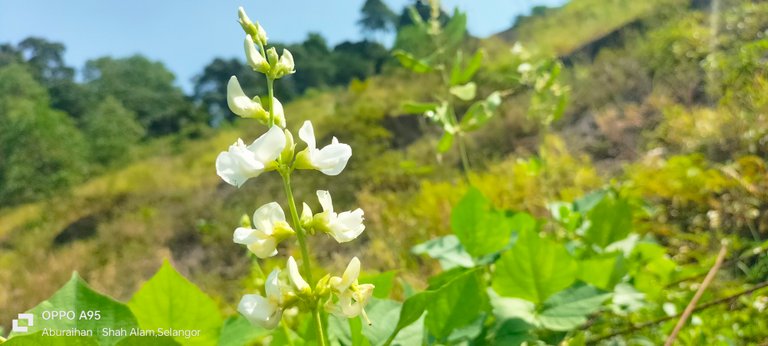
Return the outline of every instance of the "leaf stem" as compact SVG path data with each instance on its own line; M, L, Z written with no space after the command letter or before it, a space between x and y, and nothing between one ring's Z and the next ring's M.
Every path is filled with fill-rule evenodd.
M324 346L326 345L325 340L325 335L323 330L321 317L319 308L316 306L313 310L313 316L316 324L317 332L318 337L320 346Z

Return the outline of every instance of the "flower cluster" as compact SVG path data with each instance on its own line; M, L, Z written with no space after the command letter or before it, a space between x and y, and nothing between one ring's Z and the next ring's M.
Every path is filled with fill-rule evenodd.
M277 255L279 243L296 237L302 251L302 271L294 257L289 257L286 265L290 284L281 284L280 269L274 269L266 279L264 294L248 294L243 297L237 310L253 323L266 328L275 328L280 321L284 310L295 306L315 313L322 309L330 313L350 318L361 316L370 324L364 309L373 291L373 284L359 284L360 261L354 257L341 277L327 275L318 281L313 288L304 277L312 281L306 237L318 233L328 234L340 243L348 242L360 236L364 230L364 212L360 208L351 211L335 212L329 191L316 191L322 212L316 213L304 202L300 218L291 192L290 177L295 170L315 170L332 177L343 171L352 154L352 148L334 137L328 145L318 148L312 122L304 121L297 135L307 146L297 153L293 134L288 130L283 106L273 95L273 81L295 72L293 55L285 49L279 57L275 48L267 48L267 34L262 26L250 20L244 10L239 8L239 22L245 32L245 53L248 63L253 70L266 76L269 95L265 98L246 96L236 76L231 77L227 86L227 100L230 110L240 117L254 119L267 126L268 130L248 145L240 138L216 158L216 173L227 183L239 188L247 181L265 172L276 171L282 176L292 221L290 225L283 209L277 202L270 202L256 209L251 220L245 216L241 226L234 230L233 241L244 246L259 259Z

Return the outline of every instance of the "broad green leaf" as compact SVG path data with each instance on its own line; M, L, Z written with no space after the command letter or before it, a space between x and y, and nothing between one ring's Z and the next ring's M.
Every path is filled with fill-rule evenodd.
M472 270L462 275L433 292L427 303L427 314L425 318L425 325L431 334L439 340L446 339L455 329L463 327L475 321L481 313L488 308L488 298L485 292L485 286L480 275L482 271Z
M350 328L351 340L351 346L369 346L372 344L363 336L363 326L362 322L360 318L352 318L347 320Z
M369 283L375 286L374 290L373 295L376 298L384 299L388 297L390 293L393 286L396 271L388 271L379 274L373 275L362 275L359 280L360 283Z
M75 329L84 331L90 330L94 339L102 345L114 345L125 336L103 336L101 332L104 327L114 330L125 330L129 333L132 328L138 327L136 319L128 307L124 304L93 290L75 273L67 283L47 300L39 304L27 312L34 315L34 324L28 328L28 333L34 333L45 330L64 330ZM74 312L74 319L50 319L46 320L42 318L42 312L69 311ZM19 333L11 333L12 337ZM98 310L98 317L95 315Z
M468 101L474 99L476 95L477 90L477 86L474 82L470 82L462 85L452 86L449 90L451 94L464 101Z
M529 231L521 232L513 248L502 254L497 264L493 282L493 289L503 296L516 297L540 304L553 294L567 288L575 281L578 270L577 262L573 259L564 246L549 239L540 237L536 231Z
M542 326L548 329L556 331L566 331L571 330L585 323L588 315L595 312L600 309L602 303L611 297L611 293L602 292L592 286L584 285L579 285L560 292L549 298L543 305L541 311L537 316Z
M475 188L471 188L454 208L451 214L451 225L452 229L468 253L475 257L479 257L500 251L508 244L512 230L512 220L503 212L494 209L490 201L486 199L480 191Z
M398 60L402 66L414 72L419 73L424 73L431 72L433 69L426 61L415 58L413 55L402 50L396 50L392 53Z
M517 346L523 344L524 342L532 340L530 333L531 326L522 319L513 318L499 321L497 324L493 338L493 344L498 345L502 345Z
M372 325L361 325L361 330L362 334L370 344L375 346L382 345L395 329L397 325L398 316L400 315L402 304L396 301L388 300L372 299L366 308L367 313L372 322Z
M411 251L415 254L425 254L439 261L443 270L448 270L457 267L464 267L469 268L475 265L472 258L463 247L456 236L452 235L436 238L421 244L414 246Z
M573 207L574 211L585 214L593 208L604 199L608 191L604 189L600 189L591 192L578 199L573 202Z
M220 337L218 341L218 346L232 346L247 345L251 344L256 340L269 334L269 330L253 325L241 315L237 315L229 318L225 321L221 329Z
M470 81L480 67L481 65L484 53L482 50L478 50L469 61L466 65L463 62L463 54L458 50L456 59L452 68L450 81L451 85L457 85L464 84Z
M455 135L449 132L444 132L443 136L441 138L438 143L437 148L438 152L443 153L449 151L452 146L454 139Z
M215 302L197 287L181 275L166 261L155 275L141 287L128 304L137 319L140 327L144 329L185 330L199 330L199 336L187 339L182 336L173 336L176 340L185 345L215 345L218 339L219 329L222 325L222 319Z
M435 103L425 103L407 102L402 105L402 111L406 113L413 114L422 114L429 111L435 111L440 106Z
M82 336L55 336L43 335L42 330L33 334L25 334L12 337L5 342L0 343L4 346L39 346L43 345L48 346L99 346L99 343L95 337L98 333L94 332L94 337Z
M632 214L631 207L626 199L614 197L612 194L608 194L586 214L589 221L589 225L584 236L585 240L591 244L604 248L612 243L626 238L632 230Z
M432 296L433 291L424 291L414 295L405 300L400 311L397 324L394 330L390 335L389 340L393 340L397 337L398 333L410 325L419 320L420 320L426 309L428 303Z
M615 285L622 279L627 272L623 255L618 252L613 254L608 254L582 260L579 263L579 270L578 279L601 289L608 290L612 290Z
M494 92L488 96L485 100L477 101L469 108L460 122L460 127L466 131L472 131L484 125L495 113L502 101L500 92Z
M612 299L611 310L618 315L625 316L629 313L636 311L644 307L646 303L645 294L638 291L631 285L626 283L620 283L615 286Z

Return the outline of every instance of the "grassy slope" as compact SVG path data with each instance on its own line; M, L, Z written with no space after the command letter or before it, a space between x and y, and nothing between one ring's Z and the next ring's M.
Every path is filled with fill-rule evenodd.
M575 51L581 47L647 15L660 6L664 5L688 3L688 0L583 0L573 1L543 17L532 18L513 30L509 30L496 35L507 42L519 40L526 46L535 47L545 53L551 53L561 56L565 56Z

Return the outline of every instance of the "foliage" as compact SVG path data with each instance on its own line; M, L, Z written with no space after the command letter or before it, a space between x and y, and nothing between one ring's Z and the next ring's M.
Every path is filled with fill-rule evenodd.
M93 161L105 166L128 162L131 148L135 146L144 135L144 129L137 120L135 113L127 109L115 97L109 96L83 116L83 133L89 138L90 154Z

